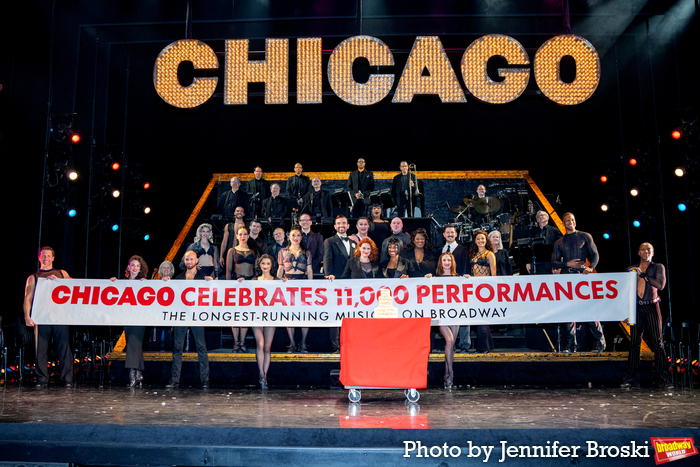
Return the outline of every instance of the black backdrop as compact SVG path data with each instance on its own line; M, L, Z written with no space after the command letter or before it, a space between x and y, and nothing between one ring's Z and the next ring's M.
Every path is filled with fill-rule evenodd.
M648 240L656 245L656 259L669 265L673 312L691 320L696 282L691 267L698 255L691 229L697 222L697 208L680 214L675 204L689 197L692 180L674 178L672 171L693 150L669 138L669 130L679 125L682 117L697 117L697 4L694 0L637 2L569 1L571 32L589 39L601 54L602 79L594 95L580 106L558 106L539 93L533 76L525 94L508 105L487 105L467 96L468 104L441 104L436 96L418 96L408 105L392 104L390 97L371 107L350 106L331 94L324 69L324 96L322 105L297 105L292 94L288 105L263 105L262 86L253 85L247 106L224 106L220 94L195 110L176 109L163 102L153 89L152 72L156 56L169 43L186 37L187 1L138 1L27 1L11 6L3 29L9 38L0 70L0 109L2 146L9 170L6 197L11 208L5 224L12 254L10 313L19 313L24 278L36 268L35 254L39 241L57 250L56 264L76 277L107 277L121 274L129 255L142 254L152 268L162 261L214 172L250 172L257 163L267 171L291 171L295 162L301 161L307 171L352 171L358 156L366 158L368 170L395 170L404 158L420 170L528 170L543 192L560 197L559 212L574 211L580 230L592 232L601 251L600 272L621 271L635 259L638 244ZM522 43L532 57L545 40L567 31L561 0L535 2L475 1L424 2L423 6L400 1L191 1L192 36L222 53L224 39L249 38L252 50L263 50L264 38L287 37L293 52L296 37L323 37L324 59L345 38L364 33L382 39L395 53L395 86L416 35L439 35L461 82L459 66L463 50L481 34L508 34ZM113 145L115 157L144 174L153 187L141 197L154 211L144 221L126 221L120 236L102 228L86 229L87 187L91 137L98 155L105 144ZM51 189L45 198L43 225L39 226L42 167L47 131L47 111L54 115L76 112L75 125L84 140L75 150L75 163L82 176L71 192L79 215L69 220L50 204ZM638 167L626 167L628 185L647 183L637 199L624 195L621 174L603 187L598 177L609 168L621 171L623 158L639 157ZM152 236L148 243L126 231L138 227ZM354 68L359 81L371 71L360 60ZM614 206L610 214L600 213L599 204L608 201ZM607 242L601 236L612 225L619 227ZM628 227L628 222L641 215L641 228ZM11 33L8 28L13 21L22 27ZM490 72L504 62L492 59Z

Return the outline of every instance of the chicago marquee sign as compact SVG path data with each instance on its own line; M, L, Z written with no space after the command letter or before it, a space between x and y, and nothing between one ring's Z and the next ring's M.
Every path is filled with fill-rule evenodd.
M577 35L562 35L551 38L539 47L531 64L527 51L518 41L509 36L495 34L480 37L467 47L462 56L460 69L466 90L479 101L492 104L504 104L517 99L525 90L532 74L541 92L548 98L559 105L577 105L587 100L595 91L600 80L600 61L598 53L589 41ZM225 41L223 97L225 105L245 105L248 101L248 83L265 83L264 104L287 104L289 93L289 39L269 39L265 41L265 60L249 60L249 43L247 39ZM387 97L393 88L396 76L392 73L371 73L367 82L359 83L353 77L353 63L360 58L366 59L371 67L391 67L396 65L390 48L380 39L365 35L351 37L341 42L329 56L326 73L331 89L342 100L352 105L366 106L378 103ZM194 108L203 104L212 97L218 84L219 77L195 77L189 86L181 86L176 73L181 62L191 62L195 70L217 70L221 66L213 48L198 40L186 39L171 43L160 52L154 65L153 78L156 91L166 103L179 108ZM443 103L466 103L466 96L439 38L435 36L417 36L393 94L392 103L410 103L415 95L437 95ZM296 71L296 103L301 104L320 104L322 100L323 71L321 38L297 38L296 43L297 56ZM502 56L511 67L498 68L498 75L504 80L495 82L487 73L487 64L490 57ZM564 57L572 57L576 65L576 74L573 82L563 82L559 66Z

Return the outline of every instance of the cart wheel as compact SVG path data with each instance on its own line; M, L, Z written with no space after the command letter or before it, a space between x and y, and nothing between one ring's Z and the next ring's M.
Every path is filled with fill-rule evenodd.
M350 389L348 396L350 401L354 403L359 402L361 398L361 391L357 389Z
M409 389L405 389L404 391L404 395L407 399L409 395L409 393L410 390Z
M407 389L405 390L406 396L409 402L413 403L417 402L420 398L420 395L418 391L414 389Z

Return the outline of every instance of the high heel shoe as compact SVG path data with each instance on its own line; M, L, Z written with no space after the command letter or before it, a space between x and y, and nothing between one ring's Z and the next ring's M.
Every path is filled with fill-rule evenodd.
M232 351L234 353L240 353L240 346L239 341L235 341L234 344Z
M307 345L305 342L302 342L299 349L300 353L304 354L308 354L308 350Z
M132 368L129 371L129 382L127 386L128 387L130 388L135 386L137 382L137 376L136 369Z
M295 353L296 345L292 343L287 348L287 352L288 354L292 354Z
M142 386L143 377L143 373L142 370L136 370L136 381L139 388L143 387Z
M259 382L261 390L262 389L268 389L268 384L266 378L261 374L259 378Z
M245 341L243 340L242 339L239 343L240 352L242 353L246 353L247 351L247 349L245 345Z

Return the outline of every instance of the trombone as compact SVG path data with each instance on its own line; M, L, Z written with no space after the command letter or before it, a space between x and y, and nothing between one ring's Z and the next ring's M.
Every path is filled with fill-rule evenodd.
M421 194L418 187L418 182L416 165L416 163L409 164L409 192L411 193L409 196L409 207L410 217L414 217L414 211L413 200L414 196L420 196ZM415 178L415 192L413 187L411 185L413 182L411 175Z

